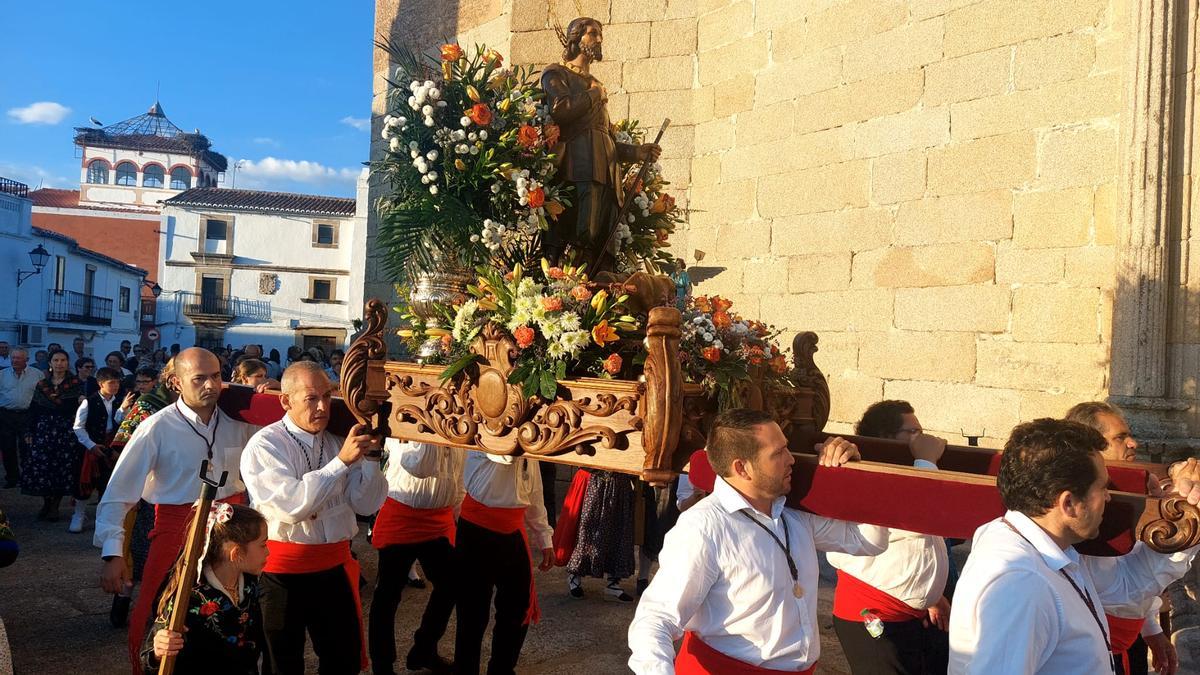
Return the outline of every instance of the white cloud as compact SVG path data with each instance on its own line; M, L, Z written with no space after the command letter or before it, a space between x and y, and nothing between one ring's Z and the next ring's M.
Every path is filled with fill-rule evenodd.
M12 108L7 111L8 116L14 121L20 124L37 124L54 125L59 123L70 113L71 109L56 102L41 101L22 108Z
M273 189L286 182L296 182L320 186L332 186L343 187L354 184L362 168L332 168L315 161L280 159L268 156L260 160L240 160L236 163L239 167L236 174L237 186L245 188L262 188Z
M252 139L253 143L261 145L266 145L277 148L281 146L281 143L275 139L268 137L256 137Z
M79 188L79 177L71 178L56 174L52 171L36 165L19 164L0 161L0 176L27 184L32 189L41 188Z
M354 128L360 131L369 131L371 126L370 119L364 118L357 118L350 116L346 116L340 120L341 123Z

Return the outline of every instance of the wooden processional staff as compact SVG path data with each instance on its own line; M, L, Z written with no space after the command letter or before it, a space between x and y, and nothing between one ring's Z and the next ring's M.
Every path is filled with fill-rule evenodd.
M188 533L183 554L183 567L179 569L174 601L167 627L172 632L183 634L192 589L196 581L198 559L205 547L207 530L207 519L218 489L225 485L228 474L227 470L222 472L219 480L215 481L208 477L209 461L204 459L199 470L199 478L202 484L199 498ZM176 655L167 655L160 662L159 675L172 675Z

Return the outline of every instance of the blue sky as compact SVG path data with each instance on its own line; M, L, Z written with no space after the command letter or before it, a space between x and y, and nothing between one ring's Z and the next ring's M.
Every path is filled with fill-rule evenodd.
M188 132L198 127L230 161L247 160L236 179L237 187L354 196L354 179L368 155L374 0L213 0L207 3L107 3L55 0L48 2L5 2L0 17L6 26L0 46L0 176L48 187L76 187L79 181L79 164L72 141L74 126L87 126L90 115L108 125L143 113L154 103L156 87L167 118ZM232 170L226 174L224 187L232 187Z

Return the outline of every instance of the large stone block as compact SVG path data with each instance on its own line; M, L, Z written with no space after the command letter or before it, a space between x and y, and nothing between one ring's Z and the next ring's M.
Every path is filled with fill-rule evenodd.
M980 0L909 0L909 12L913 19L920 20L943 15L955 9L976 3Z
M548 4L542 0L512 0L512 32L520 32L541 30L547 28L549 12Z
M861 252L854 256L852 285L859 288L870 287L905 288L910 287L951 286L992 282L995 275L995 261L992 245L977 242L909 247L892 247Z
M782 61L776 60L770 67L759 72L756 76L755 103L759 106L768 105L776 102L795 99L796 97L837 87L841 82L842 55L840 50L835 48L807 55L803 58Z
M755 31L772 29L804 18L804 8L795 0L756 0L754 14L754 27Z
M1019 412L1021 421L1028 421L1045 417L1061 419L1071 407L1083 401L1096 400L1102 400L1107 397L1107 392L1102 390L1095 390L1091 392L1062 391L1056 392L1025 390L1019 392L1020 396Z
M890 329L892 324L893 291L889 289L872 289L868 290L845 290L795 294L763 295L760 304L762 320L789 331L803 330L826 331L880 331Z
M895 317L895 327L908 330L929 331L1003 332L1008 329L1011 295L1009 288L993 285L960 286L901 289L896 290Z
M996 241L1010 238L1012 234L1012 196L1009 190L997 190L991 192L933 197L901 203L896 215L896 239L898 243L909 245L963 241Z
M766 66L768 61L768 32L760 32L725 45L710 50L701 40L699 47L699 81L701 85L715 84L736 78L749 80L748 75L756 72Z
M772 255L802 255L806 254L852 252L882 247L891 243L892 217L890 210L882 208L864 208L777 218L772 225Z
M713 113L716 118L721 118L752 109L754 104L755 79L750 77L740 79L726 80L714 86L714 104Z
M689 55L640 59L627 61L623 65L623 85L626 90L631 92L691 89L694 79L694 58Z
M737 0L727 6L699 17L698 22L698 43L703 50L711 49L733 42L750 34L754 29L754 0Z
M981 2L958 9L946 15L945 51L947 56L955 56L982 51L1000 46L1014 44L1040 37L1056 35L1075 30L1098 26L1109 4L1106 0L1009 0L1002 2Z
M698 156L716 152L720 152L733 148L735 136L734 120L728 117L724 117L696 125L694 135L694 150Z
M843 74L848 82L923 66L938 61L942 58L943 21L941 16L923 21L905 24L889 31L870 37L862 42L850 44L846 47Z
M837 127L845 124L880 117L910 109L920 101L923 85L923 72L919 69L900 73L870 78L825 91L799 97L797 101L797 116L795 126L797 133L802 133Z
M718 247L713 253L713 261L723 261L752 258L765 255L770 249L771 225L769 221L752 219L741 221L730 220L718 226Z
M1017 193L1014 198L1014 223L1013 240L1016 245L1025 248L1042 248L1079 246L1089 243L1093 210L1093 191L1090 186L1060 190Z
M698 11L698 3L694 0L620 0L611 3L612 21L617 22L638 22L665 19L681 19L695 17ZM564 2L567 0L558 0Z
M996 256L996 284L1056 283L1063 281L1065 266L1065 249L1031 249L1021 248L1010 242L1001 242L997 245Z
M931 193L941 195L983 191L1004 188L1012 189L1021 187L1034 178L1037 163L1035 138L1032 132L1019 132L1002 136L990 137L929 150L928 159L928 188Z
M634 92L629 95L629 117L640 121L642 125L657 130L664 118L671 118L672 125L687 126L694 124L692 119L693 109L689 91L651 91L649 92Z
M1017 89L1033 89L1050 83L1087 77L1092 70L1095 59L1095 37L1089 33L1075 32L1044 39L1022 43L1016 47L1014 62L1014 84Z
M838 253L795 256L788 258L787 289L789 293L802 293L833 290L844 290L850 285L851 273L851 253ZM780 288L780 276L776 274L766 281L766 287L762 292L778 292Z
M805 51L814 51L831 47L853 44L874 35L885 32L902 25L907 19L907 8L904 0L850 0L831 7L825 11L809 15L806 20Z
M570 21L579 16L587 16L601 21L607 27L611 23L621 23L634 21L624 16L617 16L610 12L610 3L617 12L634 3L620 2L610 2L610 0L548 0L543 0L542 4L549 5L549 14L552 21L557 21L565 30ZM638 2L638 5L651 4Z
M663 150L661 158L667 160L691 160L695 155L695 129L691 126L677 125L673 123L665 130L661 143ZM652 142L658 132L658 127L645 125L646 137L646 142ZM672 174L665 174L669 180Z
M869 201L869 162L864 159L760 178L758 186L757 202L759 214L765 218L831 211L847 207L865 207Z
M694 186L691 190L689 207L690 211L689 221L694 225L699 226L717 227L728 223L738 223L748 220L754 213L754 197L755 185L753 180L738 181L722 183L711 187ZM764 248L753 252L749 255L763 255L769 248ZM768 234L767 247L770 242Z
M693 88L691 92L692 96L693 117L693 121L697 124L713 120L715 116L715 87L711 85L704 87Z
M975 337L969 333L940 332L889 331L881 333L862 333L859 349L859 370L866 375L892 380L935 380L943 382L969 382L973 380L976 368Z
M875 157L915 149L920 149L947 144L950 140L950 118L948 105L934 108L926 107L916 108L893 115L867 120L856 125L855 134L855 157Z
M982 434L994 438L1005 438L1020 419L1018 415L1020 398L1018 392L1005 388L993 388L967 384L949 384L941 382L897 380L886 382L884 392L885 398L905 400L912 404L925 429L947 432L948 440L955 441L955 436L961 433Z
M780 281L787 278L789 263L788 258L768 257L762 257L761 254L767 251L760 251L758 257L748 258L742 262L742 281L741 288L744 293L754 293L763 294L780 292Z
M614 23L604 27L604 55L606 60L619 61L648 58L650 49L651 24L647 22L637 23ZM561 44L556 45L561 51Z
M829 381L830 395L830 420L851 424L858 420L867 407L883 399L883 380L851 372L830 373Z
M511 37L510 55L512 63L532 63L536 64L557 63L561 58L562 46L553 30L538 30L534 31L513 33Z
M1089 186L1112 181L1119 173L1118 150L1119 128L1115 124L1079 129L1047 132L1041 139L1039 155L1039 165L1037 185L1041 187L1057 187L1082 185Z
M663 21L654 21L651 25L651 38L650 51L652 57L690 55L695 54L697 46L697 23L695 19L688 18Z
M1099 391L1104 385L1108 367L1107 347L1101 344L1029 343L981 339L978 343L978 360L976 382L985 386L1044 391L1065 391L1085 393Z
M721 155L721 170L725 181L733 181L775 174L795 169L790 163L784 151L788 145L776 142L759 144L746 147L738 147Z
M772 143L777 144L792 136L795 111L795 104L791 101L784 101L770 105L764 105L760 102L753 110L738 114L736 125L736 142L739 149L763 143Z
M885 204L919 199L924 196L926 185L926 158L923 150L915 150L878 157L872 160L871 169L871 198L874 203Z
M838 373L849 370L858 370L858 352L862 334L851 332L822 331L819 336L818 353L814 359L817 366L823 373ZM790 340L795 333L808 330L803 326L799 326L791 333L781 336L784 346L790 346Z
M1114 246L1091 246L1066 251L1066 282L1073 286L1097 288L1104 290L1115 289L1117 280L1116 253Z
M1011 132L1072 123L1119 114L1122 93L1119 73L1103 75L1056 83L1031 90L1019 91L953 104L951 114L954 121L952 135L956 140L976 138Z
M936 106L946 103L955 103L1005 93L1011 80L1011 48L1006 47L944 60L929 64L925 69L925 88L924 101L926 105Z
M1069 288L1053 286L1026 286L1013 289L1012 339L1022 342L1045 342L1098 343L1101 338L1099 327L1100 291L1094 288Z
M1117 196L1115 184L1111 182L1096 187L1094 194L1093 226L1094 242L1098 245L1113 245L1115 241L1117 210Z

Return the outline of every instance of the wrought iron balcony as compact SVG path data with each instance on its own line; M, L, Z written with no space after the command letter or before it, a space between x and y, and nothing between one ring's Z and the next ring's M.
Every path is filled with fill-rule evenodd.
M271 321L271 306L269 301L241 299L236 297L201 294L189 292L177 292L177 301L181 304L184 315L196 322L207 323L227 323L236 318L243 318L264 321Z
M0 177L0 193L5 193L13 195L17 197L28 198L29 187L25 184L8 178Z
M156 322L157 298L140 298L141 309L140 316L140 327L154 327Z
M112 299L69 291L59 291L51 288L48 292L47 313L47 321L56 322L69 322L93 325L112 325Z

